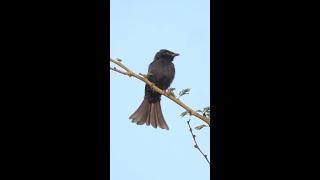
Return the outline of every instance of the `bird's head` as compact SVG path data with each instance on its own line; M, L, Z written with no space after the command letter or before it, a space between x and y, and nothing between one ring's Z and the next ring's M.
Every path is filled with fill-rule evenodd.
M164 58L162 59L167 59L173 61L173 60L175 56L179 56L179 54L177 53L175 53L165 49L161 49L160 51L156 53L155 57L155 61L157 59Z

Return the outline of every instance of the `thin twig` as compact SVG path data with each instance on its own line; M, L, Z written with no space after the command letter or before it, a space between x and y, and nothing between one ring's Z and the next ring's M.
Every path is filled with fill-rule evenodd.
M198 149L200 152L205 158L209 164L210 167L210 163L207 157L208 156L204 154L198 145L195 138L196 136L193 134L192 129L190 125L190 121L191 120L187 121L187 123L189 127L189 131L191 132L193 139L195 143L194 147Z
M122 74L130 76L129 75L129 73L125 72L122 71L115 68L116 67L112 68L110 67L111 70L118 72Z
M110 61L116 64L124 69L128 72L128 76L132 76L132 73L134 73L130 70L119 61L114 60L111 58L110 57Z
M173 101L189 112L189 114L197 117L207 123L210 128L210 119L206 118L208 117L203 116L190 108L175 97L167 93L156 86L145 77L138 75L133 72L119 61L113 60L115 59L110 58L110 61L116 64L127 71L128 72L124 72L110 67L110 69L125 75L128 75L129 77L133 76L138 79L144 82L150 86L155 91L165 96Z

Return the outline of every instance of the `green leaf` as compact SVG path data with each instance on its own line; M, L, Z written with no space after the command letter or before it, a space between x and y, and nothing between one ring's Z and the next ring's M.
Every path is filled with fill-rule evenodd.
M179 92L179 97L183 96L184 95L189 94L190 89L188 88L184 89L183 90Z
M188 111L184 111L186 112L182 112L180 116L184 117L184 116L188 114Z
M208 127L205 125L199 125L201 126L196 126L195 128L196 130L200 130L204 127Z
M148 72L146 77L149 78L149 77L155 75L153 74Z
M174 97L176 97L173 91L177 88L169 88L167 91L168 94Z
M199 111L200 112L203 113L203 116L206 116L210 118L210 106L204 108L204 107L202 111ZM197 112L198 112L198 111Z
M210 112L210 106L206 107L202 110L205 112Z

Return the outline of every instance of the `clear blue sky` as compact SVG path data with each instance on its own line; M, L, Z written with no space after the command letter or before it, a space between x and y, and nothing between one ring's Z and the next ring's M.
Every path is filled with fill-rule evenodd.
M191 88L190 94L182 97L181 100L191 108L197 110L210 105L210 4L210 0L138 0L134 1L122 0L111 0L110 6L111 10L110 19L110 48L111 57L122 59L122 63L136 73L147 73L148 66L155 54L161 49L166 49L181 54L174 60L176 75L171 87L177 88L176 93L185 88ZM134 78L110 71L110 122L110 166L111 180L191 180L198 179L205 180L210 178L210 167L202 155L195 147L186 122L190 117L192 127L205 123L195 117L186 116L182 119L180 114L185 110L165 97L162 97L161 105L164 117L169 126L170 130L156 129L150 126L139 126L131 122L128 118L138 107L143 100L145 83ZM206 128L200 131L194 130L200 147L210 157L210 129ZM116 65L109 63L112 67Z

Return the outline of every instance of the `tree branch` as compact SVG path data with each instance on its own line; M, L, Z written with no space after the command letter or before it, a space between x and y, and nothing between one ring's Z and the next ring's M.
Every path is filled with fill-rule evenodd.
M173 101L189 112L189 114L197 117L207 123L210 128L210 119L207 118L207 117L200 114L193 110L178 99L177 98L162 90L156 86L146 78L136 74L129 69L125 66L119 61L113 60L115 59L110 58L110 61L116 64L122 68L126 70L126 72L122 71L119 70L114 67L114 68L109 67L112 70L122 74L127 75L130 77L132 76L144 82L150 86L155 91L165 96Z
M192 129L190 125L190 121L191 120L187 121L188 127L189 125L189 130L192 135L193 139L195 143L194 147L198 149L200 152L205 158L209 164L210 166L210 163L207 157L208 156L204 154L198 145L195 138L196 136L193 134Z

